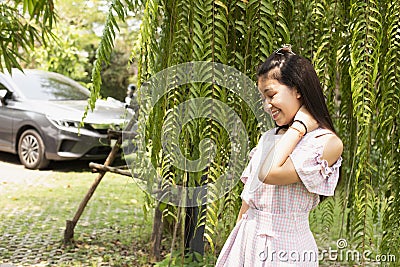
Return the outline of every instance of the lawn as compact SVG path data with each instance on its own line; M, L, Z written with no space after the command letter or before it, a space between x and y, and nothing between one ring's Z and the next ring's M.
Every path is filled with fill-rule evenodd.
M151 232L152 213L146 219L142 208L144 195L132 178L114 174L107 173L91 199L75 229L75 243L71 246L64 246L62 242L66 221L72 219L81 201L97 175L87 170L76 172L72 171L64 172L44 171L37 175L37 171L30 177L10 179L0 179L0 263L6 263L17 266L146 266L148 261L149 240Z

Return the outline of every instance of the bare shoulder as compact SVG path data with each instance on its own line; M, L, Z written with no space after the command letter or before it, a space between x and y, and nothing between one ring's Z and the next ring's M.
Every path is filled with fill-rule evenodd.
M324 150L323 148L323 153L322 158L328 161L329 166L333 165L340 157L342 155L343 149L343 144L341 140L337 135L333 134L327 134L329 135L324 135L320 137L323 144Z

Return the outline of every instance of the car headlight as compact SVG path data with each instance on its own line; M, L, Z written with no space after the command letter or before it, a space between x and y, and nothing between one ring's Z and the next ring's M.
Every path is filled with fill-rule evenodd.
M54 125L59 128L60 127L73 128L77 128L81 127L80 124L81 123L77 121L73 121L58 119L56 119L48 117L49 121Z
M74 121L62 119L58 119L52 118L48 116L48 118L51 123L58 128L66 128L73 129L71 128L80 129L84 129L101 133L107 133L107 130L110 129L115 130L119 130L123 129L124 125L123 123L117 123L113 124L107 123L82 123L79 121Z

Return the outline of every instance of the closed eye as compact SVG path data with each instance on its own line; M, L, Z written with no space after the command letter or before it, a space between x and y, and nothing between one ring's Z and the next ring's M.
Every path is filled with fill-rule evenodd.
M275 95L276 94L272 94L265 96L270 99L272 99Z

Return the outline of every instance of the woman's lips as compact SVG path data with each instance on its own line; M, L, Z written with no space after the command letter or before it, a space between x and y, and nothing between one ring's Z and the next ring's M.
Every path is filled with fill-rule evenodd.
M271 115L274 120L276 120L280 112L280 110L273 110L275 111L271 111Z

